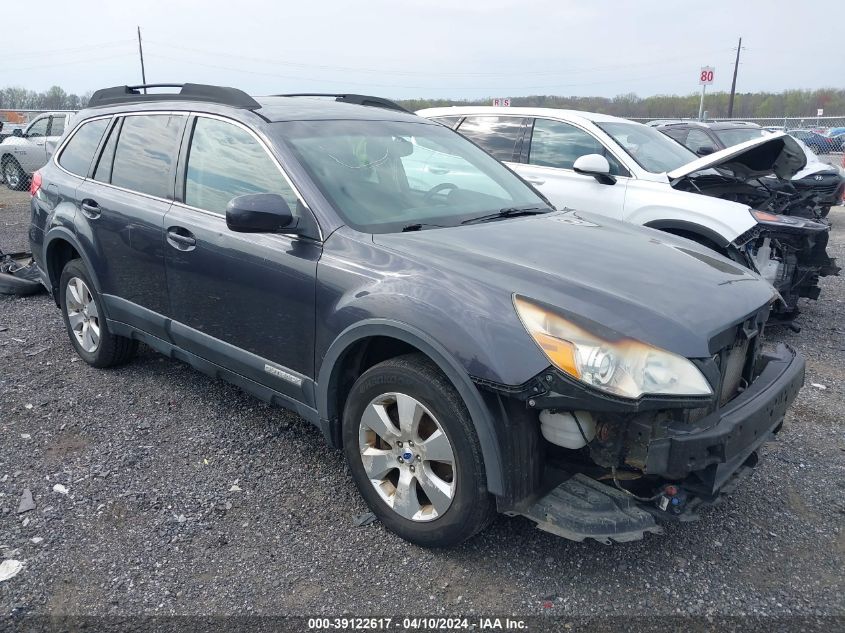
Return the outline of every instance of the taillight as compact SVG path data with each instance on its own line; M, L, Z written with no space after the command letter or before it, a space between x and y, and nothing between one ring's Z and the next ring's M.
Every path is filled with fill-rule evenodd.
M36 196L41 187L42 183L42 177L40 171L36 171L33 175L31 179L30 188L30 192L31 196Z

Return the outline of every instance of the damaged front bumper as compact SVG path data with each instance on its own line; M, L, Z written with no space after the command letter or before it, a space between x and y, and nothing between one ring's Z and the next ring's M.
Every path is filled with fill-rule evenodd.
M653 439L648 443L644 472L676 479L684 476L683 485L690 493L711 497L717 494L720 489L754 452L780 429L786 411L804 384L805 360L788 346L781 344L774 352L764 353L761 358L762 369L754 382L743 392L722 408L699 421L694 430L670 429L671 435Z
M774 286L781 295L782 301L772 313L772 320L789 322L798 314L798 300L802 298L817 299L821 290L819 284L820 277L839 275L840 269L835 259L828 256L827 250L830 228L828 224L797 217L754 212L757 224L733 242L732 246L745 265L757 272Z
M655 403L644 403L624 414L621 407L611 414L594 413L598 421L596 438L580 451L558 450L549 445L543 486L507 512L528 517L542 529L576 541L591 538L605 543L638 540L647 532L660 532L659 521L696 519L698 507L714 503L757 463L759 448L781 429L785 413L804 383L805 360L791 348L781 343L775 349L758 354L753 381L727 403L707 409L701 401L686 403L664 401L663 405L676 408L658 410ZM567 407L572 401L554 388L545 394L529 398L529 407L552 406Z

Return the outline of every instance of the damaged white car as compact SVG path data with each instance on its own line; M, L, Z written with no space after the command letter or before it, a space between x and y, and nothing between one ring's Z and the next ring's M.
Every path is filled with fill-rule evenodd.
M768 176L787 181L805 168L807 157L795 140L782 132L759 138L701 157L651 127L612 116L574 111L540 108L450 107L423 110L417 113L452 127L506 163L556 205L600 214L661 230L692 239L762 274L781 294L783 301L772 318L789 323L797 314L800 297L819 298L819 278L840 272L834 261L826 255L829 225L802 218L775 214L762 207L741 202L737 192L747 191L749 182Z

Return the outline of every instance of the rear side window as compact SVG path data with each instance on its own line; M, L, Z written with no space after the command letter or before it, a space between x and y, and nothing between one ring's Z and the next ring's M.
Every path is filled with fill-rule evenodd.
M51 117L51 123L50 130L48 134L50 136L61 136L64 132L66 121L65 115L60 115Z
M230 200L237 196L258 193L274 193L282 195L293 213L297 211L298 198L262 145L247 131L233 124L215 119L198 117L193 133L187 165L185 185L185 204L201 209L223 214Z
M528 163L535 165L566 169L572 169L574 163L579 157L590 154L598 154L607 158L613 175L626 175L618 162L595 137L580 129L567 123L545 119L536 119L534 124Z
M95 152L110 119L98 119L84 124L72 136L63 150L58 160L59 164L66 170L83 178L87 176Z
M172 194L173 184L172 169L177 158L178 148L185 121L185 115L137 115L125 117L115 150L111 184L138 192L164 198Z
M461 134L473 141L499 160L513 162L516 144L520 136L524 118L503 116L476 116L466 118L458 129Z
M94 172L94 179L98 181L108 183L111 179L111 171L122 119L118 119L110 132Z

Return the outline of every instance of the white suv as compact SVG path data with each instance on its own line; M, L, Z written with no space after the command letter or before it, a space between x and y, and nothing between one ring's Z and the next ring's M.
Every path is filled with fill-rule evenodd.
M825 253L829 229L828 225L757 211L734 200L742 199L732 191L768 174L788 179L804 167L807 159L799 146L782 133L756 139L701 158L652 127L608 115L544 108L510 108L470 106L425 109L416 114L441 122L469 138L508 165L556 205L599 214L673 233L697 241L761 273L780 291L785 301L779 317L790 318L796 314L798 297L818 298L818 277L839 272L834 263Z
M32 120L22 133L9 136L0 143L0 166L3 179L9 188L15 190L25 189L32 174L47 163L73 114L66 112L43 113Z

